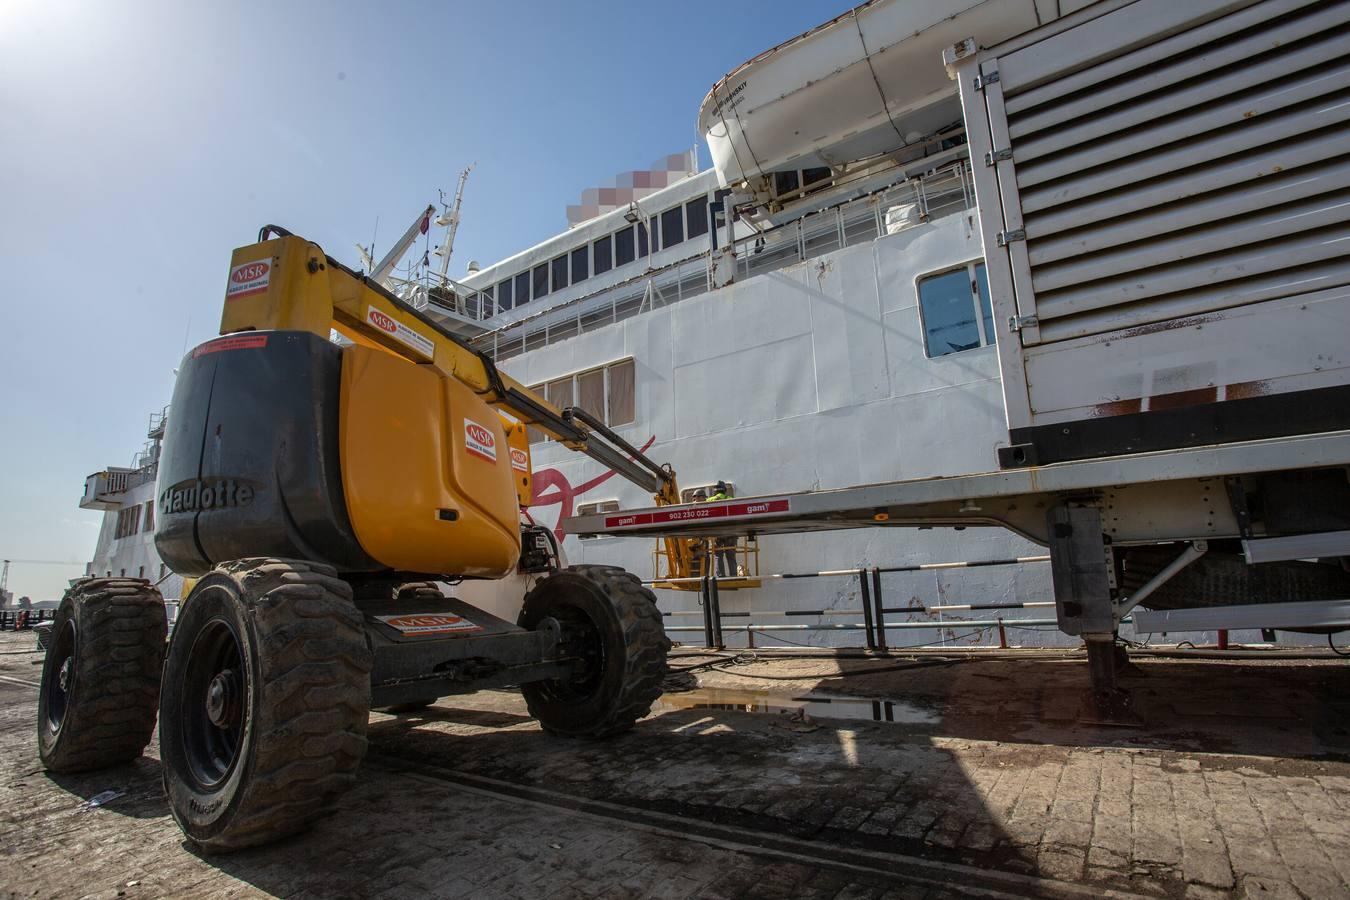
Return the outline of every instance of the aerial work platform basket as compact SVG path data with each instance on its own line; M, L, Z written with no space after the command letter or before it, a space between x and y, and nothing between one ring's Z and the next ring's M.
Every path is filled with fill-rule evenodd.
M667 539L657 541L653 554L654 574L653 588L695 592L700 591L704 575L718 575L718 590L735 590L761 587L762 582L759 576L759 548L757 538L753 535L735 538ZM723 553L732 553L733 571L725 575L719 575L716 556Z

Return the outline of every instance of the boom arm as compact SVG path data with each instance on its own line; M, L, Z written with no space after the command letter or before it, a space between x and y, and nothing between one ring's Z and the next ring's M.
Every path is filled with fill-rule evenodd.
M498 369L492 359L447 331L429 317L402 302L371 277L365 277L329 257L319 246L269 224L260 231L258 243L235 250L221 325L221 334L264 329L304 330L327 337L333 329L355 342L378 347L418 364L427 365L467 385L489 403L593 459L653 494L658 506L680 503L674 470L655 463L589 413L575 407L560 409Z

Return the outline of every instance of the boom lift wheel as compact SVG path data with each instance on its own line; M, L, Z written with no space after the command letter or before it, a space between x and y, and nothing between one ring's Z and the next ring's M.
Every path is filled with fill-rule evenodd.
M177 622L165 667L160 707L160 740L164 782L173 815L187 836L207 851L227 851L263 843L303 830L351 786L366 749L371 660L361 616L351 600L351 588L330 567L315 563L274 559L245 559L220 565L196 584Z
M666 637L654 595L633 575L618 567L578 564L540 581L525 599L519 624L533 630L545 617L552 617L561 624L561 653L583 659L579 672L570 677L523 684L522 689L529 711L546 731L563 736L596 738L624 732L648 712L660 693L667 670L666 656L672 644Z
M164 604L159 591L144 580L125 578L96 578L84 580L67 591L57 609L39 690L38 753L45 768L59 772L76 772L103 768L137 758L153 736L167 626Z

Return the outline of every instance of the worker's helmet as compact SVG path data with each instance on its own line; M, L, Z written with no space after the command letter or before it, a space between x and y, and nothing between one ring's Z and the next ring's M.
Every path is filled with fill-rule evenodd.
M706 500L708 495L705 490L700 488L700 489L695 490L692 496L694 500Z
M715 485L716 491L725 493L730 489L725 481L719 480Z

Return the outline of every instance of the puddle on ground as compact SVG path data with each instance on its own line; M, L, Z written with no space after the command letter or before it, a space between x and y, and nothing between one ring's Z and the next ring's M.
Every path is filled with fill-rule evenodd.
M875 721L902 724L933 724L940 720L939 714L905 701L886 699L876 699L811 692L798 696L769 694L756 691L709 688L702 688L684 692L664 694L657 702L656 711L695 710L720 710L777 715L804 713L812 719Z

